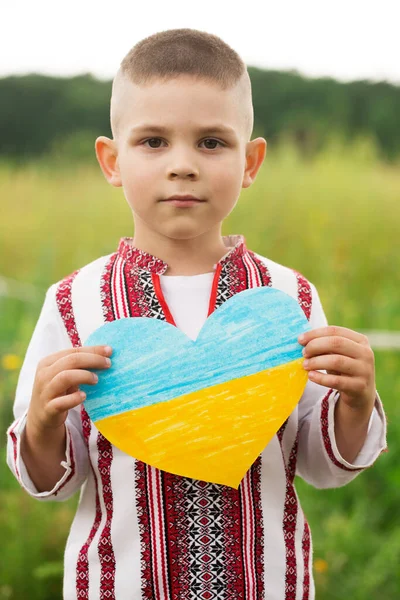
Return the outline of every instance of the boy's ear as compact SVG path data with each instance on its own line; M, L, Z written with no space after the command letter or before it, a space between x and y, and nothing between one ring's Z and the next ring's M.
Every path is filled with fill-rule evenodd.
M121 187L122 185L118 162L118 155L115 141L105 136L99 136L95 142L95 150L97 159L104 175L108 182L115 187Z
M255 179L258 171L262 164L266 156L267 142L264 138L260 137L247 143L246 152L246 162L242 185L243 189L249 187Z

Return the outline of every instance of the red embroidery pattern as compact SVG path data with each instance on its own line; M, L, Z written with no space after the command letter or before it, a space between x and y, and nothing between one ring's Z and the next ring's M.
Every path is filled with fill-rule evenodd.
M106 512L106 522L101 533L98 545L98 552L101 566L100 589L100 600L114 599L115 575L115 560L111 537L111 525L113 513L113 499L110 474L111 466L113 455L111 443L100 434L97 435L98 461L98 465L102 482L103 496Z
M329 423L328 419L329 409L329 396L335 391L331 388L323 399L321 406L321 426L323 439L325 448L327 453L333 464L343 470L351 472L362 471L365 469L361 468L349 468L339 462L334 455L329 434Z
M284 461L284 459L282 445L283 436L287 425L288 423L288 419L286 419L286 420L282 425L278 431L277 434L278 439L280 443L282 451L282 456Z
M260 260L256 257L254 252L247 250L247 253L251 258L256 268L258 269L260 278L263 286L272 286L272 279L268 269L266 265Z
M223 486L207 482L184 478L182 484L185 491L186 509L189 529L188 548L190 594L187 598L197 598L207 600L221 594L225 586L225 550L223 546L223 524L220 518L222 511L223 496L222 491Z
M152 600L156 598L155 591L153 585L154 575L152 571L153 560L152 559L151 529L150 520L150 512L148 504L147 483L147 465L140 461L135 461L135 468L136 501L139 530L141 541L142 597L146 600Z
M304 529L302 542L302 546L304 561L304 569L303 592L303 596L302 600L309 600L310 586L310 567L309 563L310 557L310 553L311 539L309 525L305 519L304 525Z
M118 254L136 271L140 269L160 275L164 273L169 266L161 259L159 259L148 253L142 250L137 248L132 245L133 241L133 237L125 237L120 239L118 250Z
M284 510L283 528L286 551L285 597L285 600L292 600L296 597L297 571L295 543L295 536L298 508L298 503L296 494L293 483L296 469L296 461L298 446L298 432L296 439L291 451L286 472L286 494Z
M259 456L242 481L239 487L242 522L242 549L243 555L242 559L243 565L245 590L243 596L245 600L262 600L264 597L264 582L263 578L264 574L263 553L264 542L263 537L261 498L261 457Z
M146 296L146 286L150 286L151 280L147 274L143 274L139 272L128 263L126 263L124 269L124 276L126 285L129 309L129 315L132 317L151 317L151 310L148 299Z
M71 294L72 283L79 271L79 269L65 278L59 285L56 292L56 300L59 311L72 344L74 348L82 345L81 344L77 330L73 312Z
M166 537L164 515L164 506L163 504L164 498L161 502L162 491L161 487L163 472L147 464L147 469L148 485L147 489L150 494L148 503L150 511L152 531L152 537L154 540L154 552L152 552L154 563L153 572L158 574L155 580L156 594L157 598L164 599L170 598L167 572L169 569L168 561L166 560L168 551L166 547Z
M117 253L114 253L110 258L106 264L101 278L100 291L100 296L104 319L105 322L111 321L115 320L114 319L113 295L111 293L111 282L112 274L116 258L117 258Z
M263 551L264 545L264 532L261 493L261 455L256 460L252 467L251 480L253 499L253 503L255 522L255 537L254 541L255 547L255 562L257 589L257 600L264 600L264 588L265 584L264 579L264 555Z
M166 531L166 546L168 550L170 568L168 569L169 585L172 600L179 600L189 598L190 592L189 551L189 537L190 533L189 524L187 496L183 479L167 472L163 472L163 477L164 515L168 525ZM202 507L205 513L206 507Z
M312 304L312 294L311 287L309 283L306 278L299 273L297 271L293 270L296 276L298 284L298 300L299 304L303 310L305 315L308 320L310 320Z
M13 444L13 451L14 463L16 474L20 483L21 483L21 479L18 467L17 466L17 449L18 445L17 438L13 430L14 430L17 425L19 421L18 419L14 425L12 429L9 430L9 434L11 437Z
M240 492L237 490L224 486L222 490L222 498L223 496L222 509L224 543L225 559L224 566L226 581L226 598L245 599L245 585L243 573L242 548L242 538Z
M87 600L89 592L89 576L88 553L89 548L98 529L101 521L102 514L99 496L99 487L97 477L90 459L89 446L89 440L91 429L91 422L89 417L83 406L81 406L81 419L84 439L88 450L91 469L94 478L96 494L95 501L95 515L93 524L90 533L85 543L82 547L79 553L76 570L76 579L77 597Z

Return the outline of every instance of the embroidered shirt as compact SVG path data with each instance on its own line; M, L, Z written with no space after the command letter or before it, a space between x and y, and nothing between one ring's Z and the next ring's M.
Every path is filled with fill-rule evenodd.
M38 492L28 474L20 453L20 441L37 365L40 359L59 350L82 345L91 333L105 322L120 318L140 316L163 319L179 327L194 340L207 316L231 296L247 288L264 285L282 290L297 300L313 328L325 326L327 322L315 286L300 274L247 249L243 235L224 236L227 253L214 267L214 272L193 276L166 276L167 263L132 246L132 238L121 238L117 252L95 260L49 288L19 376L14 407L15 420L8 430L8 464L27 494L42 501L62 501L81 488L79 505L69 535L65 552L64 599L171 600L313 600L315 595L312 573L312 546L309 528L294 487L295 473L317 488L339 487L346 484L372 464L386 447L386 420L378 393L365 443L353 465L343 459L335 445L333 412L339 393L308 381L299 404L243 478L238 490L169 474L132 458L110 444L97 430L82 407L70 410L66 423L67 444L63 476L50 491Z

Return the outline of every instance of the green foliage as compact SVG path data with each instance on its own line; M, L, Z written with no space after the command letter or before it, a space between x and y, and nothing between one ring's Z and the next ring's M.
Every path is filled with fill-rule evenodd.
M287 72L271 71L250 67L248 68L252 83L255 120L257 127L273 145L289 133L305 156L313 156L324 147L332 133L340 132L347 143L351 142L354 138L367 136L375 141L381 158L390 161L395 161L400 153L400 125L397 116L400 99L400 88L387 82L354 81L349 83L342 83L328 77L313 79L304 77L295 71Z
M326 145L331 134L340 132L347 143L356 138L367 136L373 140L381 158L391 162L396 161L400 154L400 122L398 118L398 108L400 101L400 88L387 82L356 81L348 83L342 83L330 78L309 79L294 71L286 72L264 70L254 67L248 67L251 80L256 131L274 145L291 136L304 156L312 157ZM93 146L95 138L100 135L110 135L109 112L111 81L98 80L89 74L68 78L47 77L36 73L24 76L12 76L0 79L0 155L19 163L45 155L47 160L52 160L55 148L57 157L62 152L63 157L70 162L80 162L83 150Z
M90 75L82 75L70 78L58 78L35 74L23 76L12 76L0 79L0 128L2 132L0 144L0 154L18 162L46 153L51 155L54 146L62 146L70 136L83 131L94 135L110 135L109 116L109 105L111 90L111 82L98 80ZM70 145L68 149L71 158L75 158L75 147Z
M224 225L224 233L243 233L249 248L300 271L318 287L329 322L358 330L381 329L400 330L398 275L400 271L400 253L394 250L398 247L400 180L399 171L378 162L376 144L368 137L361 137L351 146L341 135L333 137L315 157L304 157L290 137L269 146L265 163L252 187L243 191L237 206ZM107 185L99 169L82 164L55 169L54 164L37 162L21 169L4 165L0 169L0 193L4 199L0 224L0 274L37 287L38 295L27 292L28 301L0 298L0 425L3 432L12 420L12 406L18 372L2 368L2 359L11 353L23 357L48 286L97 257L114 251L120 238L133 232L132 216L121 191ZM394 600L400 597L400 514L398 508L400 473L398 457L400 450L400 353L378 351L376 355L377 387L384 402L387 415L389 452L382 455L374 466L345 487L331 490L315 490L299 479L297 489L313 534L317 599L322 600ZM64 546L78 497L63 503L39 503L22 492L5 463L5 445L0 448L0 600L58 600L61 596L61 572Z
M48 562L41 565L34 570L33 573L34 578L38 580L43 580L47 581L55 578L59 580L63 574L63 562L61 561L52 562Z

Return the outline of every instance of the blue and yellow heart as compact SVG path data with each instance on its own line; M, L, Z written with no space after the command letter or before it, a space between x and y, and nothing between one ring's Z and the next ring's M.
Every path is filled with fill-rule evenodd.
M99 431L113 444L126 453L157 468L182 476L237 488L247 471L293 410L300 399L307 381L307 373L303 368L302 346L296 341L299 335L311 328L297 301L283 292L265 286L242 291L226 301L209 316L195 341L171 324L152 318L125 318L104 324L90 335L84 346L109 344L113 347L112 366L107 370L96 370L100 380L95 386L85 385L79 386L87 395L84 406Z

